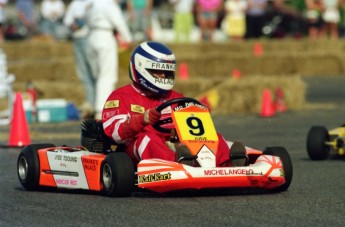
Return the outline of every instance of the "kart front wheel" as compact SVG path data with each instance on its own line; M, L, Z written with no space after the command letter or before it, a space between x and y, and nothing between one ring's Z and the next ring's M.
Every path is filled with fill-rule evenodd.
M321 126L313 126L309 131L307 138L307 151L309 156L311 160L324 160L328 158L330 150L330 147L325 143L330 140L330 137L328 131L325 127Z
M103 187L102 191L104 195L114 197L121 197L130 196L134 188L135 180L135 172L132 161L126 152L116 152L108 154L102 164L101 171L101 176Z
M19 180L23 187L27 189L28 190L37 190L39 187L39 169L40 167L38 157L38 150L51 147L55 147L55 145L51 144L32 144L23 148L20 153L17 162L17 173Z
M285 182L284 184L272 190L278 192L284 191L288 189L291 183L293 175L293 168L291 159L289 154L285 148L283 147L267 147L263 152L263 154L268 155L277 156L282 160L284 172Z

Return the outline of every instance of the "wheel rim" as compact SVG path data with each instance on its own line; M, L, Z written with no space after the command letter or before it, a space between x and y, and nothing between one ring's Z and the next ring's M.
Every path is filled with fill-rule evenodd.
M20 157L18 165L18 172L20 179L24 181L27 177L28 169L28 164L26 159L23 155L22 157Z
M112 172L110 166L107 164L105 164L103 170L103 175L102 173L104 186L106 188L110 188L112 183Z

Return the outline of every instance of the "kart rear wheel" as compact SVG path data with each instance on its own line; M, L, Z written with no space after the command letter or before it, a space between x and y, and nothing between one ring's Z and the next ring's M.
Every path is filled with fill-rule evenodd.
M288 189L291 183L293 175L293 168L291 159L289 154L285 148L283 147L267 147L263 152L263 154L267 155L278 156L282 160L284 172L285 179L285 183L282 185L272 190L278 192L284 191Z
M28 190L35 190L39 189L39 169L40 167L38 157L38 150L51 147L55 147L55 145L51 144L32 144L23 148L20 153L17 162L17 172L18 178L23 187L27 189Z
M330 150L330 147L325 143L330 140L330 137L328 131L325 127L321 126L313 126L309 131L307 138L307 151L309 156L311 160L324 160L328 158Z
M132 161L126 152L116 152L108 154L102 164L101 171L101 176L103 187L102 191L104 195L114 197L121 197L130 196L134 189L135 179L135 172Z

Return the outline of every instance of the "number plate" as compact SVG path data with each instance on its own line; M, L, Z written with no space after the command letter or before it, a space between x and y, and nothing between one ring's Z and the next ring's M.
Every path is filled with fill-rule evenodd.
M191 151L193 155L196 155L205 144L215 155L218 145L218 137L210 114L208 110L195 106L190 106L183 109L178 110L173 113L173 119L180 141L184 143Z

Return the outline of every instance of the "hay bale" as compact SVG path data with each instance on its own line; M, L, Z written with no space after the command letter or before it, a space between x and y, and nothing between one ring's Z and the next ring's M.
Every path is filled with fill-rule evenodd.
M40 61L30 59L17 62L12 62L8 64L8 72L13 73L16 77L16 81L25 82L30 79L37 80L57 81L74 80L77 78L75 66L75 62L73 57L64 57L66 58L61 58L42 60L38 60Z
M285 102L290 110L298 110L302 108L305 102L305 84L299 76L291 76L287 77L281 76L274 77L260 76L244 77L239 80L231 79L223 80L219 78L209 78L207 79L203 78L184 80L185 81L177 80L176 82L175 89L188 97L196 97L204 93L213 88L217 88L219 95L219 106L211 111L214 114L224 115L232 113L259 113L261 106L261 100L262 92L266 87L273 91L279 86L285 93ZM78 81L70 82L71 81L59 82L58 86L54 83L42 80L44 81L34 81L34 85L44 93L40 98L52 99L55 98L63 98L74 103L79 106L84 102L84 92L82 84ZM25 91L26 87L26 83L22 82L17 82L13 88L17 91ZM119 82L117 86L118 87L131 82L130 79L123 78Z
M186 63L191 77L205 77L221 75L225 77L231 76L234 69L238 69L246 76L261 74L275 76L280 74L285 76L294 74L313 75L343 75L345 72L343 58L342 54L330 53L324 51L320 51L312 54L288 54L272 53L272 54L259 57L254 57L251 55L240 54L242 55L212 55L180 59L177 65L178 70L180 67L181 63Z
M55 41L48 41L33 40L29 41L6 41L6 43L2 44L1 47L5 52L9 61L13 61L23 59L48 59L66 57L73 55L73 46L71 42L67 41L53 42Z
M324 51L323 52L319 52L312 55L308 55L296 56L294 60L296 67L296 71L300 74L309 76L312 75L321 75L325 76L330 75L344 75L345 71L345 66L343 60L344 56L339 54L331 53Z
M263 90L267 88L272 91L272 97L276 88L281 88L285 95L285 103L290 110L297 110L301 109L305 102L306 85L300 77L301 76L287 77L280 76L274 77L269 77L262 75L256 75L258 76L246 77L240 80L230 79L225 81L217 86L218 92L220 97L219 106L213 110L213 114L218 114L225 115L231 113L258 113L261 109L261 101Z
M174 88L177 91L181 93L185 96L194 98L198 96L208 90L216 86L224 80L223 78L214 78L211 77L207 78L191 78L187 80L181 80L177 79Z
M63 82L61 81L57 84L49 81L43 80L35 80L34 85L38 90L42 92L42 94L38 98L47 99L63 98L69 101L74 103L77 105L81 105L84 101L84 91L83 87L79 81L67 81ZM14 89L15 91L24 92L26 91L26 82L18 82L14 84Z
M340 40L338 41L326 39L320 39L313 41L308 40L310 39L301 39L297 40L293 39L281 39L277 40L273 39L262 39L258 40L246 40L246 42L230 42L218 43L215 46L214 43L203 43L181 44L176 43L168 44L175 53L178 59L183 58L191 58L198 57L211 54L212 55L216 54L221 55L238 55L245 54L253 56L253 49L255 44L259 43L262 45L263 51L263 56L272 54L310 54L321 51L326 50L330 53L343 53L345 49L345 43Z

